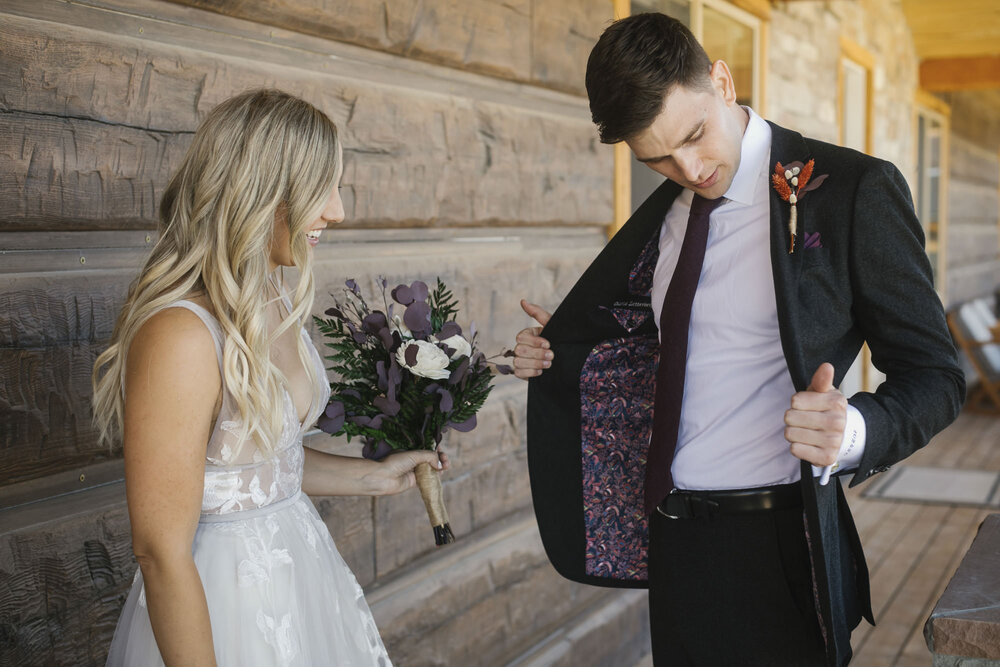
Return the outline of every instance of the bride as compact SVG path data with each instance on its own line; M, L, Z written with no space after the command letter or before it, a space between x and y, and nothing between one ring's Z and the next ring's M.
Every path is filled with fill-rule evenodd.
M160 237L129 293L108 348L95 362L94 413L103 441L123 438L127 497L134 553L140 566L117 626L108 657L108 665L390 665L361 589L307 495L378 495L398 493L414 485L413 468L422 461L447 469L447 457L430 452L398 452L380 462L332 455L302 448L303 435L325 408L330 392L321 358L302 326L313 304L312 252L322 229L345 218L337 186L343 169L337 129L323 113L301 99L273 90L257 90L227 100L211 111L200 125L185 158L162 195ZM283 266L296 266L301 275L293 294L276 275Z

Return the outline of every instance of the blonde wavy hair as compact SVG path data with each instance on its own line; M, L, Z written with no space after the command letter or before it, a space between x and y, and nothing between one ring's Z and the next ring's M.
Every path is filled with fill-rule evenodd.
M179 168L170 180L160 202L159 238L130 289L114 329L109 348L97 358L92 375L94 420L102 443L112 444L123 434L125 356L137 331L158 309L203 290L212 305L224 334L223 382L239 412L244 438L250 438L267 454L281 434L284 419L283 376L270 360L270 344L287 328L303 324L313 305L314 281L305 233L322 211L341 175L341 153L337 128L324 113L303 100L277 90L253 90L232 98L212 109L200 125ZM289 315L268 335L265 319L270 250L277 215L288 221L292 257L300 275ZM301 336L295 336L298 354L314 387L321 384Z

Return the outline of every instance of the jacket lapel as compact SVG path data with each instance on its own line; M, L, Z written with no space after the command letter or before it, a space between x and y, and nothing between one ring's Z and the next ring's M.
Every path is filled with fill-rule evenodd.
M794 337L794 319L796 315L798 285L802 269L801 230L793 253L789 253L789 231L790 205L782 199L771 185L771 175L777 162L784 164L794 161L807 162L810 158L810 151L799 133L787 130L769 122L772 132L772 140L768 174L770 211L770 249L780 335L783 350L795 388L800 391L806 388L811 377L811 372L805 369L802 352Z

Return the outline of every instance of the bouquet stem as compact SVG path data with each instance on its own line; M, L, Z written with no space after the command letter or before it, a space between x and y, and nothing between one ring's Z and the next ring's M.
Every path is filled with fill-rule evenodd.
M424 503L434 532L436 545L441 546L455 541L455 537L450 526L447 512L444 506L442 488L439 475L427 462L416 465L415 471L416 483Z

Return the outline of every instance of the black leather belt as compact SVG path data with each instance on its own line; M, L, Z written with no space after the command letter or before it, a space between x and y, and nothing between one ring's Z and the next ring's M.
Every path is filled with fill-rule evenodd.
M659 513L671 519L687 519L729 514L797 508L803 505L800 485L796 482L789 484L757 488L730 490L694 491L675 489L655 508Z

